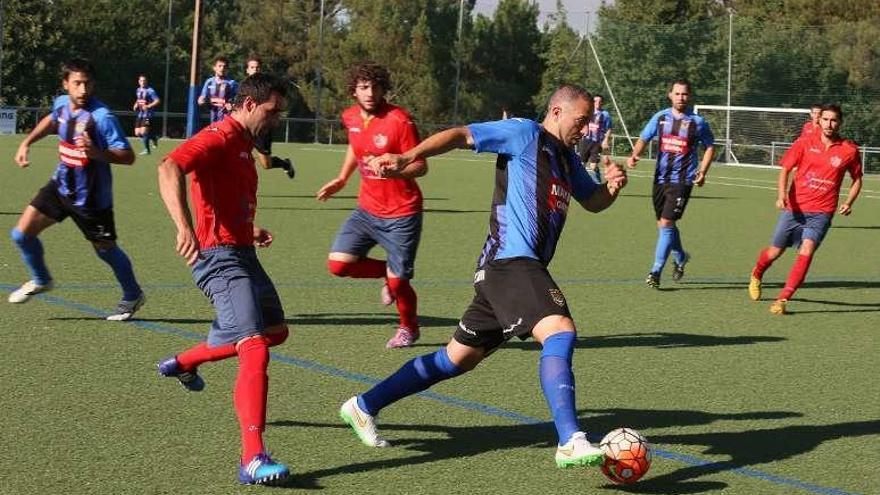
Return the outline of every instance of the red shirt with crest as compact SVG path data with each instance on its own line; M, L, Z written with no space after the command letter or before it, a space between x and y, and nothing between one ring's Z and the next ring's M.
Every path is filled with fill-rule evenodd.
M832 213L836 212L840 190L845 174L848 173L854 181L863 175L858 145L851 140L839 139L826 148L818 132L804 138L798 139L782 158L780 166L789 170L796 169L788 194L789 209L794 212L817 213Z
M373 215L382 218L394 218L411 215L422 211L423 203L422 193L414 179L388 178L379 177L366 166L365 158L389 153L400 154L416 146L419 142L417 129L408 113L400 107L385 103L378 111L367 119L362 118L359 105L354 105L344 110L341 116L343 124L347 129L349 142L356 158L361 181L358 199L361 208Z
M252 141L242 125L229 115L221 121L210 124L171 152L168 157L176 162L184 174L192 174L190 183L191 201L196 216L196 235L202 249L223 245L242 246L253 246L253 224L256 208L257 174L251 152L253 146Z

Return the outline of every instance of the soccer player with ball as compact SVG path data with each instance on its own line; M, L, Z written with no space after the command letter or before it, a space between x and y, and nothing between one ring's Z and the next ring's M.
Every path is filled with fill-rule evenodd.
M559 436L555 459L558 466L597 465L603 461L603 451L592 445L578 425L575 404L575 384L572 365L576 331L565 297L547 270L556 248L572 197L588 211L599 212L612 205L627 180L624 170L606 160L606 184L597 184L590 178L573 149L592 114L593 96L582 88L565 84L551 96L543 123L517 118L457 127L436 134L401 155L386 154L368 162L376 175L394 177L417 161L458 148L497 154L495 188L488 236L479 258L474 279L475 295L447 346L412 360L371 389L344 402L339 415L368 447L385 447L390 444L376 430L375 417L393 402L470 371L512 337L533 338L542 345L539 369L540 382Z
M821 131L797 140L782 158L780 174L778 178L776 207L781 210L770 246L761 251L751 274L749 286L749 295L752 300L759 300L762 293L762 276L774 261L781 256L789 246L799 247L797 256L782 290L770 308L772 314L786 314L787 303L804 280L815 252L821 244L831 225L832 218L835 212L845 216L852 212L852 206L861 191L863 171L858 146L855 142L841 137L839 128L843 120L843 112L838 105L824 105L820 107L819 124ZM853 179L846 198L838 207L839 194L846 173Z

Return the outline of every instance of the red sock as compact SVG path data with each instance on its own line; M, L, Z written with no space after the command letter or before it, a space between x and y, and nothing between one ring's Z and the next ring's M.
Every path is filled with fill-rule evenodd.
M200 365L206 362L222 360L236 355L235 344L224 344L210 348L206 342L200 342L200 343L176 356L178 362L182 371L192 371Z
M396 298L396 302L400 318L400 326L407 328L414 332L418 332L419 328L417 313L417 296L408 279L388 277L387 282L389 289Z
M752 274L755 278L761 279L764 273L772 264L774 260L769 257L767 253L768 249L763 249L759 254L759 256L755 266L753 269Z
M812 255L804 255L798 254L787 279L784 287L779 295L778 299L790 299L791 297L803 282L805 278L812 259Z
M264 451L262 433L265 427L268 386L268 380L267 369L269 360L268 341L264 336L254 336L243 341L238 345L239 369L234 391L234 403L241 430L242 452L242 463L248 462L256 455Z
M346 262L335 260L328 260L328 269L334 275L342 277L363 278L382 278L386 276L386 263L385 261L368 258L364 258L354 262Z

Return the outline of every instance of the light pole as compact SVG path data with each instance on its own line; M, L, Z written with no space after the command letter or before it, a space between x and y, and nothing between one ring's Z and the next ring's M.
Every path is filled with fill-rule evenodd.
M194 23L193 29L191 59L190 83L189 87L187 107L187 115L186 138L190 137L195 133L198 122L198 106L196 101L198 68L199 64L198 59L199 31L201 16L201 0L195 0Z
M169 82L170 64L170 53L172 38L172 6L173 0L169 0L168 5L168 17L166 39L166 56L163 101L163 117L162 134L164 138L168 137L167 129L168 117L168 104L170 97L170 86Z

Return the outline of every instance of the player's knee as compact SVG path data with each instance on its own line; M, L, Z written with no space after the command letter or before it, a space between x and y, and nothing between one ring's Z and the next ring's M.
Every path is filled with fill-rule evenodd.
M290 334L287 324L279 324L279 325L271 327L264 332L264 336L267 341L269 347L273 347L281 344L285 342Z
M331 274L341 277L345 277L349 275L349 271L350 263L338 260L328 259L327 262L327 267Z
M414 296L414 292L410 283L409 279L393 277L387 277L387 283L390 290L395 295L403 293L413 292Z
M571 364L576 338L576 334L572 331L562 331L549 336L544 340L541 357L555 357L562 358Z
M114 248L116 245L115 241L91 241L92 245L96 252L100 255Z

